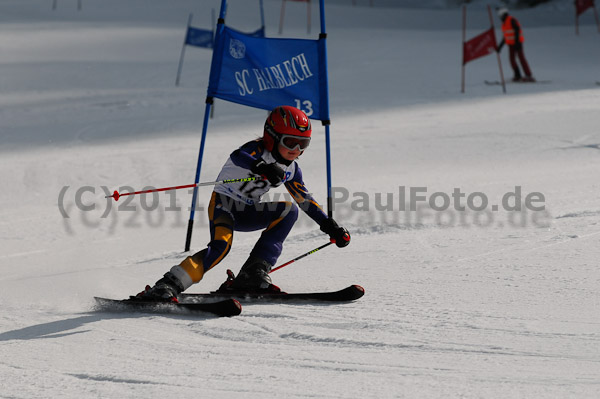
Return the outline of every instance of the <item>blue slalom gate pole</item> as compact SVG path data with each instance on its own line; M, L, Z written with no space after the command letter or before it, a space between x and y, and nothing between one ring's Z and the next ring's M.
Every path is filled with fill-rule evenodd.
M208 122L212 101L207 99L207 102L205 108L203 128L201 139L200 147L195 178L195 184L199 184L200 178L201 168L206 137L208 126ZM196 207L198 190L198 186L195 186L193 190L192 202L190 210L190 217L188 223L188 227L185 246L185 252L190 250L193 227Z
M203 127L200 146L196 171L195 184L198 184L200 180L201 169L206 138L210 113L213 102L213 97L207 97L206 102L204 117ZM196 206L198 190L197 185L193 191L192 202L190 212L190 217L188 223L188 228L186 236L185 250L186 252L190 250ZM216 31L216 36L222 33L227 5L226 0L222 0L219 18ZM211 65L211 73L213 73ZM213 52L213 59L214 57L214 50Z
M322 41L321 56L325 73L323 74L324 86L324 95L321 101L324 101L325 112L326 118L321 121L325 128L326 156L327 180L327 213L330 218L333 214L332 185L331 162L330 120L329 111L328 75L327 54L326 38L327 36L326 30L325 17L324 0L320 0L320 18L321 32L319 36L319 40Z

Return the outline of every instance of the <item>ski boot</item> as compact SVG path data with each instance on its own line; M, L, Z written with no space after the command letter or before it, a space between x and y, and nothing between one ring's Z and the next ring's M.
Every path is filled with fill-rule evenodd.
M171 302L178 303L177 295L182 292L184 288L179 279L170 272L167 272L161 279L157 281L153 287L147 285L143 291L139 293L131 299L138 300L160 302Z
M265 291L272 292L281 292L280 288L272 283L272 281L268 273L271 269L272 265L261 259L254 257L250 257L243 265L237 277L233 273L231 270L227 270L228 278L221 286L218 291L234 291L257 292L261 292Z

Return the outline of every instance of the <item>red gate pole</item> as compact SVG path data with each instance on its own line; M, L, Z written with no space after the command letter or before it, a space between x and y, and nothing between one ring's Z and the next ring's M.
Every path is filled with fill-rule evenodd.
M505 79L504 80L502 65L499 52L497 50L496 52L498 63L500 76L503 90L503 93L506 94L506 90ZM495 32L495 28L494 24L490 5L487 6L491 25ZM495 38L495 33L494 36Z
M465 93L465 72L464 51L466 39L466 5L464 5L463 8L463 15L462 36L462 51L463 57L462 61L461 86L461 93Z

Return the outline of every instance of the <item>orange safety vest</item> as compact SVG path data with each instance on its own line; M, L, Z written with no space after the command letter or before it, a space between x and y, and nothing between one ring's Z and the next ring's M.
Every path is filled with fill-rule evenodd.
M522 44L524 42L524 38L522 32L522 30L519 22L511 16L509 15L505 20L502 26L502 30L504 35L505 41L507 45L515 45L515 32L512 25L512 21L514 20L519 28L520 33L519 36L519 40Z

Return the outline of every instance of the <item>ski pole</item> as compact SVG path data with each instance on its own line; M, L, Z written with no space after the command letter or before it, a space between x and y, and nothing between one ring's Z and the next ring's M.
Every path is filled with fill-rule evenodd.
M177 186L161 188L148 190L138 191L130 193L119 193L116 189L112 195L105 196L105 198L114 198L117 202L120 197L124 196L156 192L197 187L204 186L226 184L230 183L247 182L251 181L262 180L263 179L262 175L257 177L250 177L234 179L227 179L218 181L197 183L198 184L192 184Z
M269 273L271 273L284 267L292 263L316 252L334 243L334 241L331 241L327 243L322 245L321 246L301 255L283 264L272 269Z

